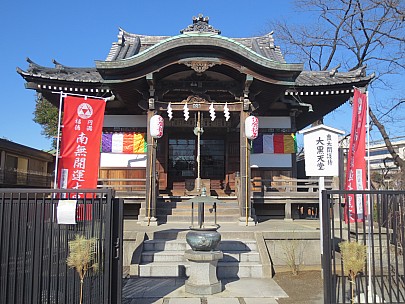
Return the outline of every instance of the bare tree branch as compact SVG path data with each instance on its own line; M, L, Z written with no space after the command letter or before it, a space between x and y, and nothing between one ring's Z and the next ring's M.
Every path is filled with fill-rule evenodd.
M310 70L326 70L341 63L348 70L355 70L367 64L367 68L377 74L371 86L377 85L381 88L391 89L395 86L390 80L393 75L405 75L405 0L295 0L296 6L307 18L301 18L304 23L292 26L285 22L272 23L272 27L275 31L277 37L289 51L289 55L304 61ZM370 108L369 114L373 123L378 129L388 149L396 164L405 172L405 164L393 147L388 134L381 120L391 117L394 111L404 102L403 98L391 99L391 107L385 96L382 98L375 98L374 104ZM382 114L378 120L371 108ZM394 121L398 123L398 119Z

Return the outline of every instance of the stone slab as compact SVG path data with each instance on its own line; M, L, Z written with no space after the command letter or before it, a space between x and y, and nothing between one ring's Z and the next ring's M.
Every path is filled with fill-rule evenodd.
M184 256L186 259L198 262L211 261L219 260L223 258L223 252L219 251L202 251L186 250L184 254Z
M123 299L137 299L148 298L152 299L161 298L200 298L203 296L190 294L185 291L185 279L139 278L126 280L123 290ZM212 295L205 296L208 300L212 298L246 298L269 299L284 298L288 296L280 286L272 279L262 279L242 278L244 279L232 280L223 280L222 283L224 288L222 292ZM264 301L260 303L273 303Z
M238 298L207 298L207 304L240 304L240 302ZM266 302L262 302L261 304L268 303Z
M186 293L189 293L197 295L211 295L219 293L222 291L222 283L219 281L209 285L196 285L192 284L187 281L186 281L185 285L185 289Z

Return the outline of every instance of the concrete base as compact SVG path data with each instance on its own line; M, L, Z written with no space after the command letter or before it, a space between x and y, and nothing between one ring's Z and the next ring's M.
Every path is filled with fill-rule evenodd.
M246 222L246 217L240 217L239 220L239 226L256 226L256 224L253 218L252 217L248 217L247 221Z
M212 295L217 293L222 292L222 283L219 281L216 283L209 285L196 285L192 284L187 281L185 283L185 292L197 295Z
M185 283L185 291L189 293L201 295L211 295L222 291L222 283L218 280L216 270L217 272L217 265L219 260L223 258L223 253L220 251L200 251L186 250L184 255L186 259L188 259L190 263L188 270L189 277Z
M158 226L158 223L157 218L153 217L152 216L149 220L148 217L145 217L141 222L141 226Z

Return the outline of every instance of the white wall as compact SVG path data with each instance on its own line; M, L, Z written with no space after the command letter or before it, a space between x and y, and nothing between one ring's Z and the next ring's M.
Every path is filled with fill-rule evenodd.
M290 167L292 166L292 154L265 154L259 153L261 154L251 154L250 161L251 168L252 166L256 166L260 168L273 167L277 168Z
M104 119L104 123L103 127L147 127L147 119L146 115L105 115Z
M287 116L283 117L262 117L258 116L259 122L259 128L279 128L277 129L284 128L291 128L291 117Z
M105 153L101 153L100 158L100 166L101 168L114 167L131 167L146 168L146 164L147 156L146 154L125 154Z

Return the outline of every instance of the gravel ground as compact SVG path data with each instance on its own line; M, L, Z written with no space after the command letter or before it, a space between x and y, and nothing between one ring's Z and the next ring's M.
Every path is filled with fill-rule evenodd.
M294 275L290 272L280 272L275 274L274 279L281 288L287 293L289 297L280 299L278 301L279 304L294 304L298 303L319 304L323 303L323 282L320 271L302 271L297 274L299 275Z

